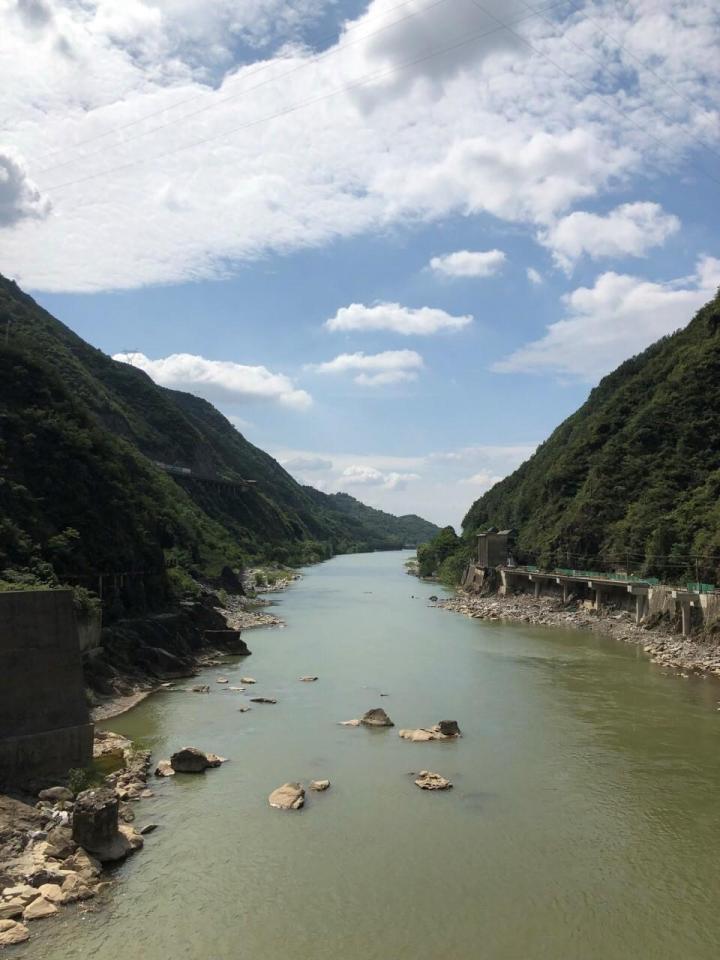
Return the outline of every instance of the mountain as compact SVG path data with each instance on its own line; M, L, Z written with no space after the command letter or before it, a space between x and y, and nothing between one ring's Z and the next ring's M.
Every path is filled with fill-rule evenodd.
M593 569L629 570L668 579L720 582L720 293L684 329L662 339L603 379L580 409L560 425L528 461L475 502L462 522L466 543L478 531L489 526L517 529L518 558L544 565Z
M438 528L416 517L397 518L372 509L344 494L328 495L298 484L273 458L247 441L211 403L189 394L158 387L146 374L93 348L43 309L12 282L0 276L0 570L14 582L58 576L62 581L97 585L99 573L131 585L136 593L162 597L172 582L194 571L216 576L223 566L270 559L298 563L311 562L341 552L398 548L431 536Z

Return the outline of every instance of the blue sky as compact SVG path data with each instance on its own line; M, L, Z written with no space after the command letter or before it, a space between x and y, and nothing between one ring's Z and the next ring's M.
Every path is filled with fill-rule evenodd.
M706 2L559 3L540 15L522 0L507 3L458 0L329 4L304 0L251 3L139 0L127 4L0 0L0 11L12 28L0 42L4 113L12 118L0 149L0 267L86 340L147 370L158 382L207 396L252 440L279 458L298 479L326 490L346 490L368 503L457 525L473 499L525 459L606 372L665 333L683 325L720 284L720 160L718 16Z

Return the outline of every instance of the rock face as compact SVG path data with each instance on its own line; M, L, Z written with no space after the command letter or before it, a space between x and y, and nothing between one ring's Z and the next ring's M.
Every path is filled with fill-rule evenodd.
M193 747L185 747L173 754L170 759L171 768L176 772L185 773L202 773L209 767L213 765L206 754L198 749Z
M431 727L426 728L408 729L400 729L399 736L404 739L414 742L425 742L435 740L451 740L456 739L462 735L456 721L443 721Z
M318 792L323 792L330 788L330 783L329 779L322 779L320 780L311 780L309 784L309 789Z
M86 790L78 795L74 809L72 839L81 847L90 852L99 855L105 853L115 845L118 837L118 798L110 789L102 789Z
M422 771L414 782L418 787L425 790L447 790L453 786L451 782L437 773L428 771Z
M390 727L395 726L383 708L372 708L365 713L361 719L363 725L379 727Z
M278 809L289 810L295 810L300 809L304 805L305 791L301 784L289 782L283 785L275 790L269 795L268 800L270 806Z
M0 920L0 946L7 946L24 942L29 939L30 934L28 928L21 923L6 919Z

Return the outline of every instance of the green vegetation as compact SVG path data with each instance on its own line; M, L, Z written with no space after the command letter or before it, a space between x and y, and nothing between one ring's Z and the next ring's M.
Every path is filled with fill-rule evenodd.
M518 530L517 561L549 566L613 570L658 577L670 582L697 581L720 583L720 330L720 295L701 309L686 329L664 338L605 377L591 393L586 403L560 426L521 467L473 503L463 523L464 543L471 546L475 534L489 526Z
M459 538L451 526L447 526L439 531L435 537L428 542L420 546L417 551L418 573L420 577L437 577L440 581L449 585L454 585L459 582L463 570L471 558L472 548L470 543Z
M395 548L428 538L438 529L416 517L397 518L369 508L343 494L330 496L298 484L273 458L248 442L211 404L194 396L157 387L142 371L115 361L89 345L35 303L12 282L0 277L0 466L0 588L12 589L71 584L101 597L106 610L114 614L160 604L170 596L190 596L197 592L199 577L218 575L223 568L275 561L293 565L309 564L341 552ZM257 481L244 489L225 488L198 481L195 477ZM167 474L157 462L187 467L195 476Z

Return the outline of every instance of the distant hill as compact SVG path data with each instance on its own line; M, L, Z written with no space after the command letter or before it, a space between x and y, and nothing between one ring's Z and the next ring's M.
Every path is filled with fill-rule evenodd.
M303 564L341 552L398 548L433 535L437 528L417 517L397 518L365 506L347 495L328 495L300 485L270 456L247 441L213 405L192 395L159 387L142 371L114 360L81 339L7 279L0 279L0 579L17 570L29 578L56 575L93 585L97 573L141 575L142 589L160 595L168 589L166 569L216 574L223 566L272 559ZM256 484L239 488L198 481L201 477L234 483L248 479ZM182 466L183 474L168 474L157 463Z
M604 569L628 569L669 579L700 578L707 582L720 583L720 294L702 308L686 328L662 339L603 379L580 409L559 426L528 461L475 502L463 521L465 539L490 525L518 530L518 550L522 559L539 564Z

